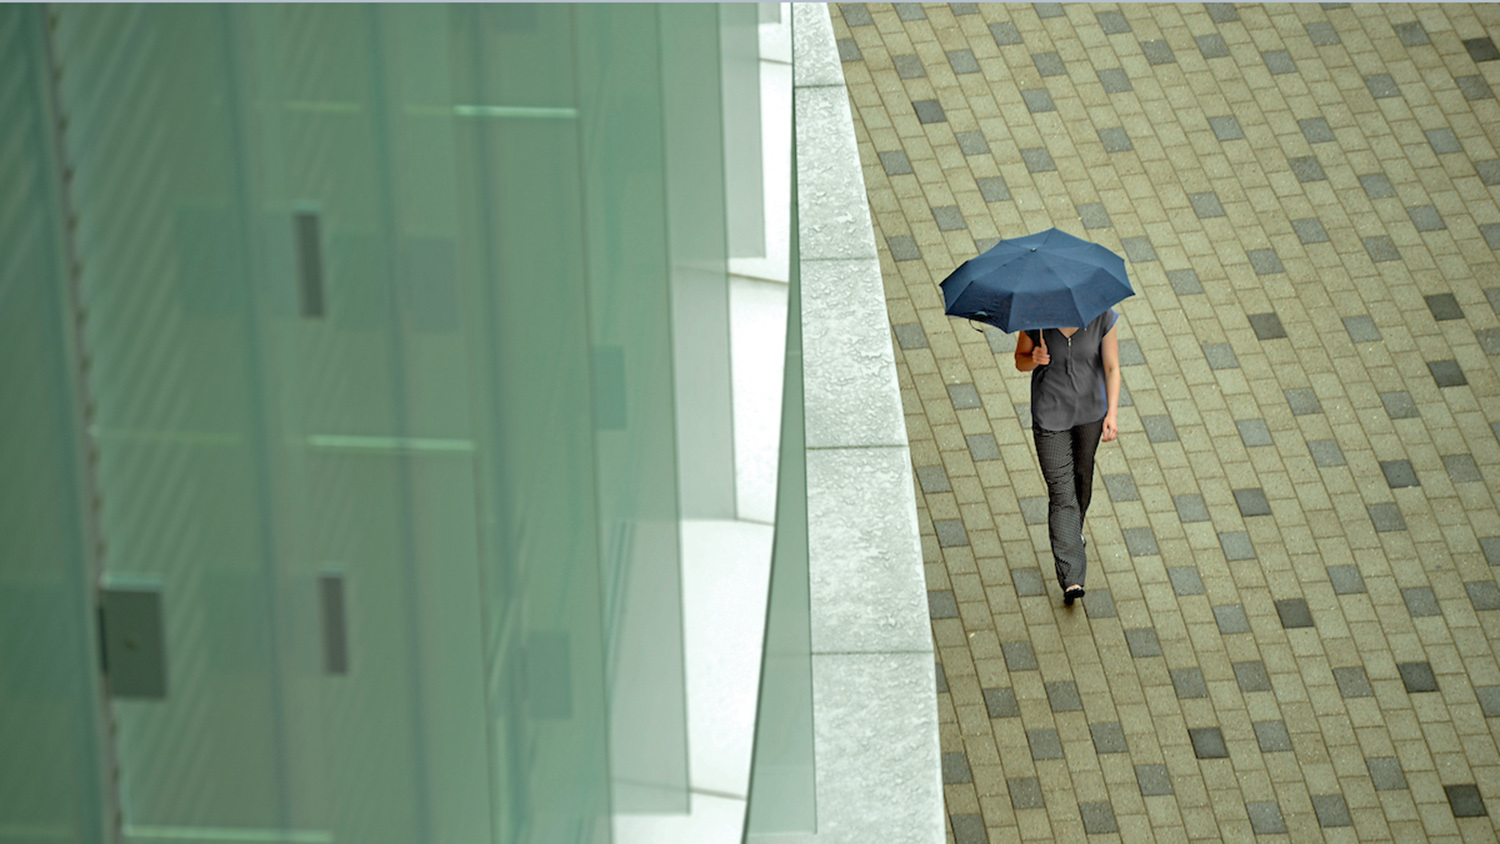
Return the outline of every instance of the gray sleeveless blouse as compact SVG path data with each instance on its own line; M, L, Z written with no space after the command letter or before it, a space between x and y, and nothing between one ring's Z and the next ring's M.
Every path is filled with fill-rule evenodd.
M1065 431L1079 425L1097 422L1105 416L1108 408L1106 386L1101 347L1103 338L1117 321L1117 315L1111 308L1068 338L1056 329L1030 330L1028 334L1035 344L1039 334L1045 343L1052 362L1032 370L1032 418L1034 427L1050 431Z

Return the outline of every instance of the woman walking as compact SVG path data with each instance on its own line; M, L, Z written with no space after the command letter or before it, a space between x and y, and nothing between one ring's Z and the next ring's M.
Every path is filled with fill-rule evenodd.
M1116 439L1120 379L1115 310L1109 309L1083 327L1020 331L1014 355L1017 370L1032 373L1031 401L1034 441L1049 497L1048 515L1049 537L1057 575L1067 606L1085 594L1086 557L1082 529L1091 498L1095 453L1099 443Z

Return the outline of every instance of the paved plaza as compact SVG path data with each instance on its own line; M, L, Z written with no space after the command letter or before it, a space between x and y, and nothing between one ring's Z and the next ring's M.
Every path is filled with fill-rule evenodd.
M1494 842L1500 817L1500 376L1500 49L1500 4L839 4L831 6L881 259L911 449L935 643L949 841L1092 841ZM945 317L938 281L993 242L1055 226L1123 253L1137 294L1119 307L1124 386L1118 442L1101 445L1090 520L1088 594L1079 607L1063 607L1047 544L1045 490L1029 438L1029 377L1013 369L1014 337Z

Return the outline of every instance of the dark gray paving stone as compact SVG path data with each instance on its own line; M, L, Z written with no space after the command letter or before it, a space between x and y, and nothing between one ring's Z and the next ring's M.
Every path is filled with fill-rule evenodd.
M903 350L911 350L928 348L929 344L924 331L920 323L904 323L892 327L898 343Z
M944 752L941 756L942 779L944 784L959 784L973 782L972 774L966 755L962 752Z
M1427 33L1419 20L1394 24L1393 28L1404 47L1410 47L1423 46L1431 43Z
M1425 135L1434 152L1440 155L1459 153L1463 152L1463 145L1451 128L1440 128L1425 131Z
M1329 566L1327 569L1332 587L1336 595L1359 594L1367 593L1367 589L1357 565L1348 564L1344 565Z
M1212 117L1208 118L1210 126L1219 141L1224 141L1244 139L1245 137L1242 129L1233 115L1224 115L1226 116Z
M1141 499L1132 475L1128 473L1104 475L1103 480L1111 502L1137 501Z
M1141 416L1141 424L1150 442L1157 443L1178 441L1178 436L1170 416L1165 415Z
M1299 127L1308 143L1313 144L1335 142L1336 138L1326 119L1321 117L1303 119L1298 121Z
M1442 615L1441 609L1433 591L1430 587L1410 587L1402 589L1403 599L1410 615L1414 617L1429 617Z
M1285 269L1274 249L1261 249L1247 250L1247 255L1252 267L1257 275L1267 275L1284 273Z
M1233 663L1233 668L1238 686L1243 693L1247 693L1273 690L1269 676L1262 661L1257 660Z
M1117 340L1119 363L1121 367L1145 365L1146 360L1137 340L1133 338L1122 338Z
M1350 666L1332 669L1336 683L1343 698L1351 698L1372 697L1373 693L1363 666Z
M886 240L894 261L921 260L921 253L912 236L888 236Z
M1363 244L1371 260L1376 263L1402 260L1401 256L1391 237L1384 235L1363 238Z
M935 662L936 690L938 694L948 693L949 689L947 684L945 672L940 662Z
M1367 315L1358 315L1343 318L1343 322L1352 342L1358 343L1369 342L1378 342L1382 340L1382 336L1371 317Z
M1206 593L1198 568L1193 566L1170 567L1167 571L1175 594L1179 596L1201 595Z
M950 3L950 8L954 17L979 14L978 3Z
M969 542L962 520L935 520L934 525L941 547L958 547L967 546Z
M1262 52L1262 57L1269 71L1274 75L1294 73L1299 72L1288 50L1271 50Z
M981 193L982 198L988 203L1011 200L1012 196L1003 178L999 176L983 177L975 181Z
M1359 176L1359 180L1369 199L1375 199L1395 197L1396 193L1386 174L1382 173L1373 173Z
M1188 194L1190 203L1197 217L1201 219L1224 217L1225 213L1216 192L1211 192Z
M1479 539L1480 546L1488 564L1493 567L1500 566L1500 536L1493 537L1484 537Z
M1475 332L1476 337L1486 355L1500 355L1500 328L1491 328L1489 329L1483 329Z
M1203 58L1207 60L1218 58L1230 57L1231 53L1222 35L1215 33L1195 37L1195 42Z
M1352 822L1345 799L1342 794L1332 794L1328 795L1311 795L1312 802L1320 827L1327 828L1348 827L1352 826Z
M1463 43L1475 63L1500 59L1500 51L1491 37L1484 37L1465 39Z
M1131 31L1130 25L1121 12L1111 10L1097 12L1096 16L1097 20L1105 34L1123 34Z
M1239 20L1238 12L1233 3L1203 3L1204 7L1212 20L1216 23L1225 23Z
M925 68L917 55L899 55L892 58L899 78L905 79L924 78L926 74Z
M1397 758L1393 757L1367 758L1367 767L1376 791L1391 790L1406 790L1408 786Z
M1132 92L1134 86L1122 68L1114 68L1096 71L1098 78L1105 92L1110 94Z
M1018 500L1022 513L1024 522L1029 525L1048 524L1048 499L1044 497L1027 497Z
M1308 446L1315 465L1320 468L1332 468L1346 465L1347 461L1337 442L1331 439L1309 441Z
M966 156L987 155L992 152L982 132L978 131L955 132L955 137L958 142L961 152Z
M1065 17L1066 13L1061 3L1032 3L1033 7L1039 18L1045 19L1052 18Z
M1485 185L1490 186L1500 185L1500 159L1491 159L1482 161L1475 162L1476 173L1480 176L1481 180Z
M907 155L902 149L894 151L878 153L880 161L884 170L888 176L910 175L914 172Z
M1034 597L1046 595L1045 581L1039 569L1033 568L1018 568L1011 571L1013 585L1018 597Z
M1270 446L1274 444L1274 440L1264 419L1237 420L1236 426L1245 447L1257 447Z
M1123 127L1114 127L1098 130L1098 136L1106 152L1124 152L1133 150L1133 144Z
M1483 714L1487 718L1495 718L1500 717L1500 685L1474 687L1475 693Z
M1467 101L1474 101L1493 98L1494 94L1484 77L1480 75L1465 76L1455 77L1455 82Z
M1305 30L1311 42L1316 46L1333 46L1341 43L1340 37L1332 24L1326 21L1305 24Z
M1398 506L1394 503L1367 504L1367 509L1375 528L1376 532L1397 532L1406 530L1407 526Z
M970 435L966 436L966 442L972 458L976 463L1001 459L1000 450L993 434L985 433L986 434Z
M1024 103L1030 113L1040 113L1056 111L1056 107L1048 91L1043 89L1028 89L1021 91Z
M1312 628L1314 624L1309 607L1305 599L1299 598L1276 600L1275 605L1279 618L1284 629Z
M1161 656L1161 651L1155 628L1138 628L1123 631L1132 657L1143 658Z
M1196 757L1200 759L1213 759L1230 758L1220 727L1206 727L1204 728L1189 728L1189 735Z
M894 3L893 5L901 21L909 21L926 20L925 12L920 3Z
M1221 635L1231 635L1251 632L1247 616L1241 604L1215 606L1213 609L1215 620Z
M914 101L913 106L920 123L929 124L947 122L946 114L937 99Z
M1142 528L1126 528L1122 532L1128 553L1133 557L1154 555L1159 553L1153 530L1149 527Z
M1142 796L1165 796L1174 794L1166 766L1162 764L1134 765L1137 782Z
M1133 263L1142 263L1153 262L1157 260L1157 256L1148 238L1141 236L1122 238L1121 244L1126 257Z
M1453 815L1458 818L1488 816L1488 812L1476 784L1459 784L1455 785L1445 785L1444 789Z
M1118 722L1090 723L1090 733L1097 754L1128 753L1128 747L1122 725Z
M1478 581L1465 584L1466 591L1472 604L1477 611L1487 611L1500 610L1500 586L1493 581Z
M1298 220L1294 220L1292 224L1295 232L1298 236L1301 243L1305 245L1330 242L1330 238L1320 220L1316 218L1305 218Z
M1404 391L1379 394L1388 415L1391 419L1420 418L1420 413L1408 392Z
M1284 391L1288 404L1294 416L1311 415L1323 413L1319 400L1313 390L1306 388L1295 388Z
M1174 503L1181 522L1186 523L1205 522L1211 520L1204 499L1201 494L1184 494L1174 496Z
M1227 561L1234 561L1255 559L1256 557L1252 542L1246 532L1220 532L1219 539Z
M1193 668L1173 669L1169 671L1177 699L1194 699L1207 697L1206 685L1201 668Z
M1017 45L1022 44L1023 40L1015 24L1009 21L989 24L989 29L992 37L998 46Z
M1278 804L1272 800L1263 802L1247 802L1246 807L1252 827L1253 832L1257 835L1285 834L1288 830Z
M1445 223L1435 208L1435 206L1424 206L1408 207L1407 210L1415 228L1420 232L1443 230L1447 228Z
M1493 250L1500 250L1500 224L1482 224L1478 228L1486 243Z
M1390 488L1405 488L1419 485L1419 481L1409 461L1405 460L1394 460L1390 461L1381 461L1380 466Z
M839 3L839 7L847 26L852 27L873 25L874 21L864 3Z
M1469 483L1482 481L1483 477L1472 455L1466 454L1455 454L1442 456L1445 469L1453 483Z
M967 49L947 51L946 55L950 65L955 74L959 75L975 73L979 73L981 69L972 51Z
M836 46L841 62L853 62L862 61L862 55L859 49L856 41L852 38L842 38L836 40Z
M1086 835L1114 833L1119 831L1111 803L1104 801L1079 803L1079 809Z
M1074 681L1045 682L1045 689L1048 699L1050 709L1055 713L1077 711L1082 711L1083 707L1077 686Z
M953 384L947 385L947 390L951 403L956 410L982 408L982 402L973 384L966 383L964 384Z
M1212 370L1238 369L1240 366L1231 346L1227 344L1203 344L1202 349L1209 365Z
M1265 340L1285 338L1287 334L1277 314L1273 312L1253 314L1248 315L1248 319L1259 340Z
M1438 688L1437 682L1429 662L1424 661L1400 663L1397 667L1407 693L1437 692Z
M939 465L916 467L917 478L923 492L927 494L951 491L951 486L943 466Z
M989 838L981 815L975 814L955 814L950 817L954 835L955 844L989 844Z
M1022 641L1006 642L1002 643L1002 654L1010 672L1039 670L1039 666L1030 641L1020 640Z
M1204 292L1195 269L1168 270L1167 276L1170 284L1178 296L1193 295L1200 295Z
M999 688L983 689L982 693L989 718L996 719L1000 718L1019 717L1020 713L1018 701L1012 688Z
M1324 10L1347 9L1351 7L1351 3L1347 2L1324 2L1319 4L1320 8Z
M1363 78L1372 97L1377 99L1399 97L1402 93L1390 74L1377 74Z
M959 614L954 593L950 590L933 590L928 592L930 618L937 619L958 618Z
M1108 589L1090 587L1083 599L1083 605L1087 616L1091 619L1117 618L1117 611L1112 598L1112 593Z
M1033 760L1064 759L1063 747L1057 729L1035 729L1026 731L1028 742Z
M1175 55L1165 40L1149 40L1140 42L1142 50L1149 64L1154 65L1168 64L1177 62Z
M1056 171L1056 166L1048 151L1043 147L1023 149L1020 151L1022 158L1029 172L1034 173Z
M1038 72L1041 77L1063 76L1067 75L1067 71L1059 53L1055 52L1045 52L1032 55L1033 62Z
M1427 365L1435 381L1439 387L1466 386L1468 382L1458 363L1451 360L1430 361Z
M1272 515L1272 511L1262 488L1250 488L1246 489L1233 490L1233 494L1238 508L1242 517L1263 516Z
M958 206L940 206L932 208L933 217L940 231L953 231L966 229L967 225Z
M1273 752L1284 752L1294 750L1284 720L1254 722L1253 726L1259 747L1262 753Z
M1007 783L1010 797L1014 809L1018 810L1031 809L1040 809L1045 807L1044 796L1037 777L1007 779Z

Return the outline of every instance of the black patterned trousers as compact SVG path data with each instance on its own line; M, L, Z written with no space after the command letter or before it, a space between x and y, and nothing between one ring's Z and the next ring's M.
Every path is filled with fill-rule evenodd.
M1048 514L1049 536L1059 584L1065 589L1071 585L1084 585L1087 564L1082 529L1091 498L1095 456L1102 432L1103 418L1097 422L1078 426L1066 431L1049 431L1034 427L1033 434L1041 470L1048 488Z

